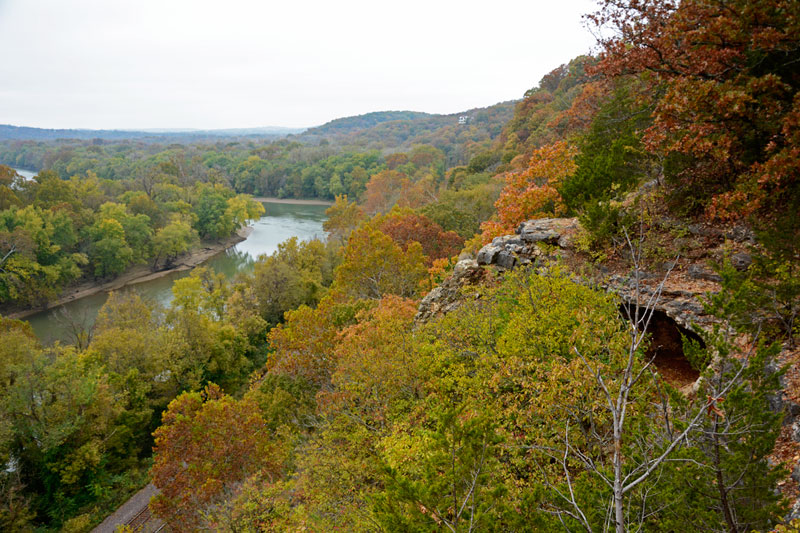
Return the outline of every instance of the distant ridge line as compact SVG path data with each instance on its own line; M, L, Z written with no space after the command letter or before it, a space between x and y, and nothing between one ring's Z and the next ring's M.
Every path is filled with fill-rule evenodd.
M403 121L417 123L421 121L431 124L446 124L454 117L467 117L481 111L514 104L516 99L483 108L476 108L455 113L440 114L406 110L400 111L379 111L334 119L321 125L308 128L295 128L273 126L244 128L205 129L177 128L123 129L66 129L40 128L0 124L0 141L17 140L21 141L94 140L118 141L138 139L156 141L164 140L185 141L196 141L243 137L273 139L277 139L292 135L302 135L307 138L312 138L329 135L341 135L369 129L387 123Z
M144 138L183 139L196 139L222 137L283 137L287 135L302 133L307 128L267 127L215 129L198 130L190 129L151 129L147 130L125 129L54 129L0 124L0 140L53 140L66 139L89 140L97 139L110 140L118 140Z

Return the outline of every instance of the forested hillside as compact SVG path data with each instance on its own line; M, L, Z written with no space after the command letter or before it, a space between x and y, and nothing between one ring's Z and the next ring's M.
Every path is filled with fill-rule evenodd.
M334 121L301 136L275 141L231 138L211 144L161 144L134 138L122 141L110 140L7 141L0 146L0 160L16 167L43 169L34 181L23 180L6 167L3 208L7 221L1 248L6 268L0 274L0 303L8 310L40 306L57 299L64 289L82 281L111 279L137 264L150 264L153 270L168 267L180 255L197 247L201 241L225 239L258 214L257 207L235 193L263 196L334 199L339 194L362 200L369 214L387 210L396 203L418 209L437 197L447 170L492 146L511 110L511 104L500 104L466 113L466 124L459 124L458 116L403 112L378 113ZM491 208L492 196L488 190L479 197L470 198L450 226L465 236L471 236ZM434 217L440 220L453 214L442 212Z
M167 308L131 293L114 294L104 306L90 343L42 347L26 323L4 318L0 324L0 452L7 466L0 475L0 524L7 530L87 531L148 480L160 490L149 510L173 531L715 531L798 531L799 402L800 222L800 3L784 0L745 2L605 2L586 21L603 37L597 55L579 57L547 74L517 102L468 113L469 118L383 113L341 120L303 136L267 143L247 142L159 146L130 143L6 143L0 160L15 164L38 161L49 170L27 185L9 173L3 218L40 221L8 224L20 242L43 235L44 254L78 253L44 230L62 219L83 221L84 246L113 220L125 231L153 203L151 220L174 220L196 231L228 230L224 213L242 199L234 193L331 198L324 241L288 241L232 282L202 267L173 285L174 300Z
M95 141L99 140L114 141L137 139L143 142L149 142L162 143L168 140L175 142L200 142L221 137L255 137L261 139L275 139L288 135L302 132L304 128L291 128L273 127L209 130L153 130L147 131L125 130L58 129L52 129L38 128L0 124L0 139L5 140L36 141L52 141L64 139Z
M382 112L375 112L357 116L336 119L325 124L308 130L307 134L322 136L333 134L345 134L360 130L368 129L385 122L396 121L406 121L427 118L432 118L433 116L427 113L408 111L386 111Z
M241 193L297 198L333 198L338 194L361 195L371 175L386 168L382 158L395 152L427 151L431 154L425 164L440 175L449 167L466 164L476 154L490 146L512 114L513 103L502 103L487 108L470 110L458 115L434 115L410 112L386 112L335 120L325 125L280 140L246 139L233 135L226 139L186 144L166 144L157 138L145 140L133 135L121 140L106 140L101 137L90 140L63 138L51 141L11 140L0 142L0 163L19 168L56 171L63 179L84 175L90 170L103 179L208 181L225 183ZM458 123L461 116L466 117L464 123Z

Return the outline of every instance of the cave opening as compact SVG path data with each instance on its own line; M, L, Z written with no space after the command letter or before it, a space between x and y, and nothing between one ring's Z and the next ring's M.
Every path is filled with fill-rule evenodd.
M700 372L692 367L684 352L683 345L683 337L696 341L700 346L705 347L704 341L694 332L681 326L663 311L655 310L648 328L649 336L649 343L645 355L646 360L653 358L653 363L665 381L677 388L682 388L693 383L698 379ZM620 309L623 317L628 319L624 304Z

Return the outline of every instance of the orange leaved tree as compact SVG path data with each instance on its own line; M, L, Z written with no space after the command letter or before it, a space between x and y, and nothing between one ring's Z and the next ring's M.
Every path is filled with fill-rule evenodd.
M420 282L427 276L421 244L415 241L410 242L405 251L389 237L380 231L365 226L352 233L345 249L343 261L336 271L334 286L349 298L358 299L379 299L387 293L412 298L418 295Z
M420 396L422 384L418 362L415 357L411 332L418 305L416 301L392 295L388 295L381 299L376 307L361 311L358 315L358 322L342 330L335 351L336 368L332 375L332 391L321 393L318 397L323 411L334 415L341 412L371 428L383 428L391 417L391 411L401 399L409 400Z
M611 78L635 75L649 84L649 93L655 95L652 126L644 132L645 147L668 156L667 177L685 205L725 219L754 214L759 222L783 227L780 231L793 241L800 232L797 211L800 200L800 156L796 143L800 134L800 4L795 0L734 0L721 2L704 0L604 0L599 11L588 18L601 29L603 51L596 72Z
M424 215L419 214L408 208L395 207L386 215L376 218L373 224L383 233L391 238L406 251L412 242L419 243L426 258L426 265L430 267L434 260L450 258L458 254L464 243L464 239L453 231L445 231L440 225Z
M255 403L247 400L238 401L224 394L218 386L211 384L202 392L185 392L172 401L163 416L162 425L155 432L154 462L151 472L153 483L162 491L151 500L150 508L176 531L193 531L202 525L203 513L228 495L236 483L243 481L250 474L260 471L268 477L276 475L282 470L280 456L266 432L265 424Z
M567 209L558 190L564 179L575 173L577 167L575 163L576 149L562 141L540 147L532 153L528 166L524 171L507 174L505 187L495 205L497 212L496 218L483 224L484 240L487 241L496 236L511 232L521 222L529 219L563 215Z

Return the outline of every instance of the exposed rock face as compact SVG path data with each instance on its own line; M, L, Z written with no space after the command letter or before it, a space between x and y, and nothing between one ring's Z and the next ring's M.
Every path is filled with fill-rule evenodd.
M665 284L659 296L657 287L639 284L638 289L635 278L628 276L612 275L601 284L606 288L617 293L626 304L633 304L637 302L637 292L639 305L644 306L652 298L655 303L654 308L658 311L662 311L679 325L687 329L691 329L693 323L702 326L710 326L713 321L711 317L706 314L700 299L702 293L684 290L671 284ZM640 276L640 280L645 278L653 280L652 286L664 276L657 275Z
M787 522L800 518L800 499L798 499L794 504L791 509L790 513L786 519Z
M709 281L718 282L723 281L721 277L704 266L697 264L693 264L688 267L687 271L689 276L694 279L704 280Z
M747 270L752 263L752 258L750 254L743 252L732 254L730 259L733 267L740 271Z
M532 252L518 236L511 235L495 238L492 243L483 247L477 254L477 264L482 265L496 265L501 268L506 270L511 269L518 264L517 257L521 258L519 264L524 264L525 261L530 262L528 257Z
M483 267L492 266L502 270L509 270L518 266L531 264L545 259L555 254L543 252L538 244L544 244L557 247L556 251L562 255L574 254L573 238L578 229L577 218L548 218L523 222L516 230L516 235L499 236L480 250L477 256L477 264ZM680 283L671 283L668 277L655 306L657 310L662 311L682 327L689 329L693 323L703 326L711 325L711 318L705 314L700 298L705 291L693 291L684 289ZM590 282L619 294L625 303L630 304L635 303L638 293L641 306L656 292L658 283L664 278L663 274L647 272L639 272L639 283L628 274L624 275L615 274L601 275ZM719 277L702 265L689 265L688 277L714 282L719 281ZM646 279L650 283L642 283Z
M483 278L483 269L489 267L503 271L522 266L540 263L557 255L568 256L574 255L573 238L579 228L577 218L549 218L524 221L516 230L516 234L497 237L478 252L476 260L464 259L457 264L453 275L432 291L422 300L417 317L417 321L425 321L440 313L445 313L457 307L460 289L465 285L474 283ZM677 283L665 283L655 308L663 312L681 326L688 329L694 324L709 325L711 321L704 311L699 298L703 293L686 290ZM651 297L664 275L640 271L638 284L630 275L602 274L588 282L618 293L626 304L635 303L638 291L640 303ZM689 271L689 277L716 281L715 274L699 265Z
M421 302L416 319L420 323L457 308L461 300L461 289L465 286L477 283L485 278L487 269L505 271L525 265L536 266L559 256L568 264L578 265L579 269L583 263L573 246L573 239L579 228L575 218L552 218L523 222L516 230L516 234L498 237L479 251L475 260L465 258L456 265L453 275L426 296ZM716 319L705 312L702 302L707 293L719 290L720 277L694 257L683 257L680 265L670 262L655 268L656 272L641 271L636 278L621 268L599 267L593 277L585 282L618 293L624 304L631 305L637 302L643 307L652 298L654 309L672 319L679 326L690 330L693 324L708 329ZM800 443L800 405L787 396L786 391L780 391L770 402L771 410L785 412L784 427L788 430L785 438ZM726 234L713 227L697 224L689 227L689 233L698 236L713 236L751 244L754 239L751 231L739 227ZM753 259L746 251L730 255L731 264L740 271L748 270ZM699 257L723 255L725 250L700 250ZM800 518L800 499L794 503L790 518ZM794 480L800 480L800 466L795 462ZM778 359L777 368L784 363L786 349ZM576 282L584 282L575 276Z
M515 235L508 235L496 238L478 252L476 259L463 259L456 264L453 275L423 298L416 316L416 322L424 322L437 315L446 313L456 308L460 302L460 290L466 285L474 284L484 278L486 266L492 266L500 270L510 270L518 266L529 265L545 255L537 245L541 243L566 247L570 242L570 234L577 230L577 219L543 219L524 222L517 229Z
M516 266L529 264L543 255L537 244L540 243L559 246L563 248L568 248L571 242L570 235L576 231L578 226L577 219L571 218L550 218L532 220L522 223L516 230L516 235L508 235L495 238L491 243L485 246L478 252L477 261L478 265L494 265L504 270L510 270Z
M533 243L542 242L550 244L554 244L558 242L562 234L569 229L574 229L578 226L576 219L537 219L524 222L520 224L516 231L524 242L529 243Z
M736 226L727 231L723 231L717 227L711 225L695 223L691 224L687 228L692 235L706 237L723 237L738 243L754 244L756 240L754 232L749 228L745 226Z
M483 277L485 272L474 259L463 259L457 263L452 276L447 279L439 286L435 288L422 299L415 319L418 323L426 321L439 314L444 314L456 308L460 303L460 290L463 286L478 283Z

